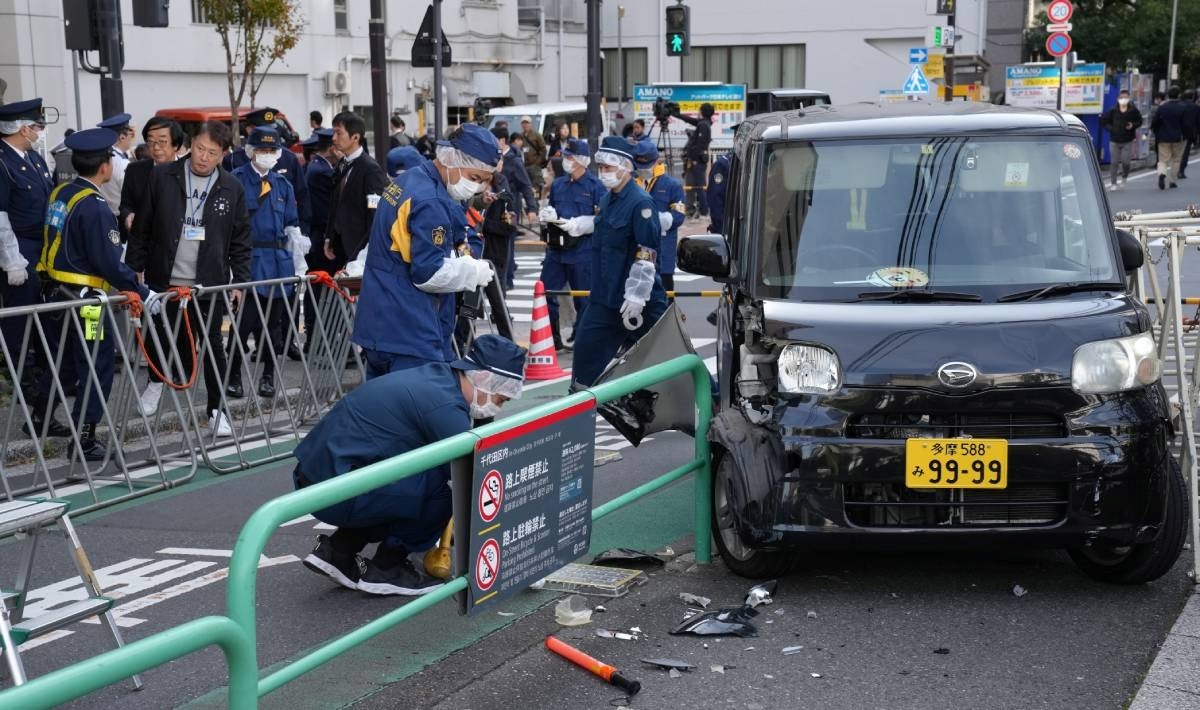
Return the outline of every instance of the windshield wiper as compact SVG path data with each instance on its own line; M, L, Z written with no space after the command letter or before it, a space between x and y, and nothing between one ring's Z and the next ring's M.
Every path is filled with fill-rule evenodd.
M997 303L1031 300L1037 300L1054 295L1088 291L1111 290L1121 290L1125 287L1121 284L1109 282L1065 282L1040 288L1025 290L1004 295L997 299Z
M977 302L982 300L978 294L932 290L902 289L898 290L874 291L858 293L858 301L898 301L902 300L921 301L948 301Z

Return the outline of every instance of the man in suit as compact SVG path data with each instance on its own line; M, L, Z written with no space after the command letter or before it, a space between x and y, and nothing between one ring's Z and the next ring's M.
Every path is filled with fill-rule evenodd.
M190 156L153 169L146 197L135 216L125 261L134 271L143 273L144 284L161 293L174 286L201 285L215 287L250 281L252 244L244 190L237 179L218 167L231 143L230 127L218 121L207 121L192 140ZM197 357L203 364L211 431L214 436L232 436L232 429L220 407L222 374L227 366L220 334L224 315L223 298L215 293L187 301L195 338L206 337L206 347L197 349ZM159 377L152 372L152 380L138 402L143 414L156 412L163 387ZM160 342L168 342L168 325L177 321L180 302L172 299L164 305L165 319L155 321ZM185 328L178 328L177 351L185 354L195 345ZM158 371L167 374L171 369L168 358L153 352ZM241 302L243 293L235 289L230 296L235 306Z
M131 162L126 169L124 183L121 188L118 221L127 234L131 228L136 212L146 195L153 167L174 162L182 148L185 135L181 126L172 119L156 116L148 120L141 133L150 153L150 159Z
M1158 146L1158 185L1160 190L1165 190L1168 183L1171 188L1175 188L1188 130L1188 110L1180 99L1181 93L1179 86L1172 86L1168 92L1168 100L1159 106L1151 122L1151 128L1154 132Z
M324 255L333 263L335 270L343 268L349 261L354 260L365 245L380 196L389 182L386 172L364 149L366 126L362 118L347 110L336 115L333 120L333 146L343 157L335 170L333 190L329 205L328 220L324 236Z

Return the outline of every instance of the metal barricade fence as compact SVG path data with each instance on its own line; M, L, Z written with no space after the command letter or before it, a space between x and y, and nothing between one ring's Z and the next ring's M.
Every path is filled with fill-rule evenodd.
M259 507L243 527L231 558L227 588L227 616L209 616L191 621L32 680L23 685L0 692L0 707L49 708L214 644L222 647L229 670L228 707L238 710L255 707L261 697L424 610L466 589L472 569L467 569L440 588L393 610L261 678L257 658L256 582L259 557L269 539L282 523L473 453L476 441L593 400L600 404L683 374L691 374L696 406L695 456L691 461L591 510L594 521L694 472L695 558L702 565L711 561L711 474L707 436L712 414L711 381L707 368L697 355L688 354L484 426L276 498Z
M1137 272L1134 283L1135 294L1150 305L1159 358L1163 365L1163 380L1171 400L1180 437L1180 462L1189 487L1189 506L1192 535L1191 575L1193 582L1200 582L1200 484L1198 477L1195 412L1200 400L1200 339L1190 333L1197 327L1196 319L1185 319L1185 302L1200 303L1200 299L1189 299L1184 296L1182 281L1184 256L1189 246L1200 247L1200 213L1189 211L1146 214L1119 213L1114 223L1117 228L1130 230L1142 245L1147 266ZM1157 269L1166 259L1166 285L1164 289Z
M0 400L0 426L4 426L5 452L0 461L0 500L41 493L57 496L86 493L91 501L74 509L82 512L191 481L201 462L219 474L285 458L304 433L343 394L362 380L362 366L349 339L354 317L353 299L331 278L322 274L216 287L198 287L170 295L159 316L141 311L141 303L124 294L109 296L92 290L84 299L61 288L49 293L49 303L0 310L0 349L12 391L7 401ZM101 460L89 461L84 455L84 422L96 425L96 439L107 448ZM298 345L300 305L311 292L316 306L301 350ZM275 392L260 398L256 385L265 372L273 372ZM246 384L243 398L231 398L228 388L237 379ZM105 347L115 352L113 372L106 372ZM222 435L220 417L226 417L230 435ZM289 346L298 350L294 364L288 357ZM91 398L92 416L83 415Z

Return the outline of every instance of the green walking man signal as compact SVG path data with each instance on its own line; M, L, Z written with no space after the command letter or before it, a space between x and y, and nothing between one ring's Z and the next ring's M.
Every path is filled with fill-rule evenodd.
M678 4L666 7L666 28L667 52L668 56L681 56L689 54L690 50L689 34L690 30L690 10L688 6Z

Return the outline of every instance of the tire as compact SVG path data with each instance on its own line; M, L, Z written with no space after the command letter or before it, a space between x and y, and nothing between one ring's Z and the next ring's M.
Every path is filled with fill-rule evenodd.
M1188 530L1188 488L1175 457L1169 457L1166 507L1160 535L1151 542L1121 547L1092 545L1069 549L1068 553L1079 568L1092 578L1109 583L1130 585L1146 583L1159 578L1172 568L1181 552Z
M785 575L792 567L791 559L781 551L757 549L747 544L745 538L739 530L730 505L733 482L737 472L733 457L724 452L719 452L716 457L713 479L712 512L712 529L718 553L728 568L739 576L756 579L771 578Z

